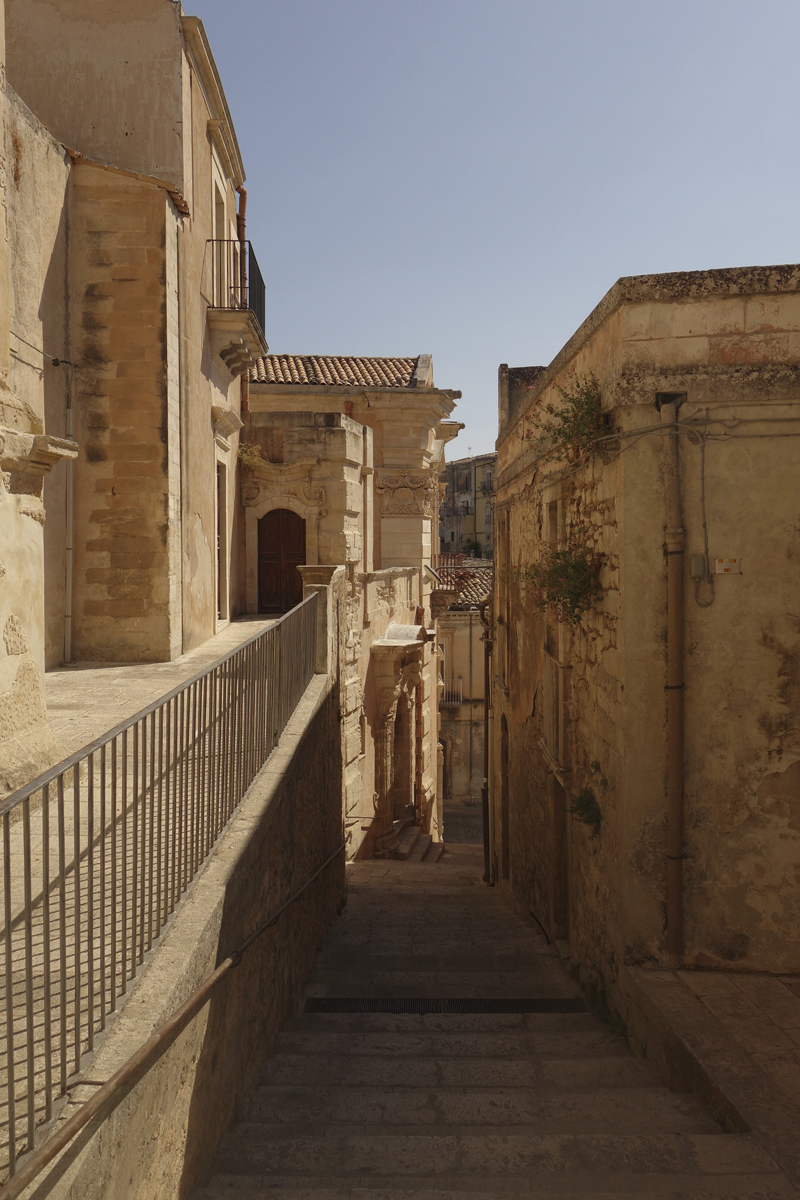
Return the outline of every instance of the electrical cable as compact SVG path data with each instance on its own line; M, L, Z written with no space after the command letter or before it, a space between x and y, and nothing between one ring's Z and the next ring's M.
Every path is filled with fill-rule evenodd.
M66 359L50 355L41 348L30 342L15 331L10 329L11 334L20 341L30 348L41 354L52 362L56 366L63 365L75 368L75 364Z

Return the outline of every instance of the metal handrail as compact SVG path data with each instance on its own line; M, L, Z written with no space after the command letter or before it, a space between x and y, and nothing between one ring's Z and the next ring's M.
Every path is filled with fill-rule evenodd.
M349 834L307 882L267 918L234 950L220 964L187 999L99 1089L55 1134L29 1156L17 1174L0 1189L0 1200L15 1200L46 1166L113 1098L122 1099L121 1092L134 1084L160 1057L209 1000L213 990L241 960L243 954L289 908L342 852L353 835Z
M13 793L0 806L3 889L0 946L0 1052L0 1128L7 1114L9 1176L15 1173L17 1152L33 1147L37 1125L52 1118L54 1099L67 1093L68 1081L120 1005L136 975L256 774L270 755L315 670L316 594L290 612L112 730ZM36 1043L35 1028L43 1027L42 1043Z

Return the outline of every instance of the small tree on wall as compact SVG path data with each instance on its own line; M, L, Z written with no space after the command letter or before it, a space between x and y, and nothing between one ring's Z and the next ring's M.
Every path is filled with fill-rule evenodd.
M598 442L608 431L608 419L602 408L600 384L592 372L584 375L574 375L567 387L558 387L562 402L542 404L528 417L530 427L526 435L529 439L551 444L546 456L559 461L578 463L598 452Z
M600 600L602 593L599 577L601 557L593 548L585 544L576 534L562 547L553 544L544 545L540 559L525 569L524 577L532 588L536 611L544 612L549 608L553 609L559 621L577 624L585 612Z

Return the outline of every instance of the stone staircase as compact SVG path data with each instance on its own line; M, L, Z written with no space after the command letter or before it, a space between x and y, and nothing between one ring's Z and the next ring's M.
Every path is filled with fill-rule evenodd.
M351 865L349 899L343 917L332 927L307 992L306 1011L283 1036L239 1122L222 1141L211 1183L194 1193L194 1200L434 1200L616 1196L634 1200L654 1194L691 1200L796 1196L790 1184L753 1136L724 1134L689 1095L674 1094L606 1027L583 1010L581 995L536 927L504 906L500 896L480 883L481 847L462 846L435 865L373 861Z

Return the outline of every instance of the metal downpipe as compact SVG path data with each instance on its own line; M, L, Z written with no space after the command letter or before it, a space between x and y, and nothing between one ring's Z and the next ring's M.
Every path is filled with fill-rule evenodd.
M664 456L667 574L667 848L666 875L667 944L669 952L679 957L683 951L683 880L682 876L684 821L684 569L685 533L682 510L680 477L679 436L677 425L677 403L661 402L661 420L665 427Z

